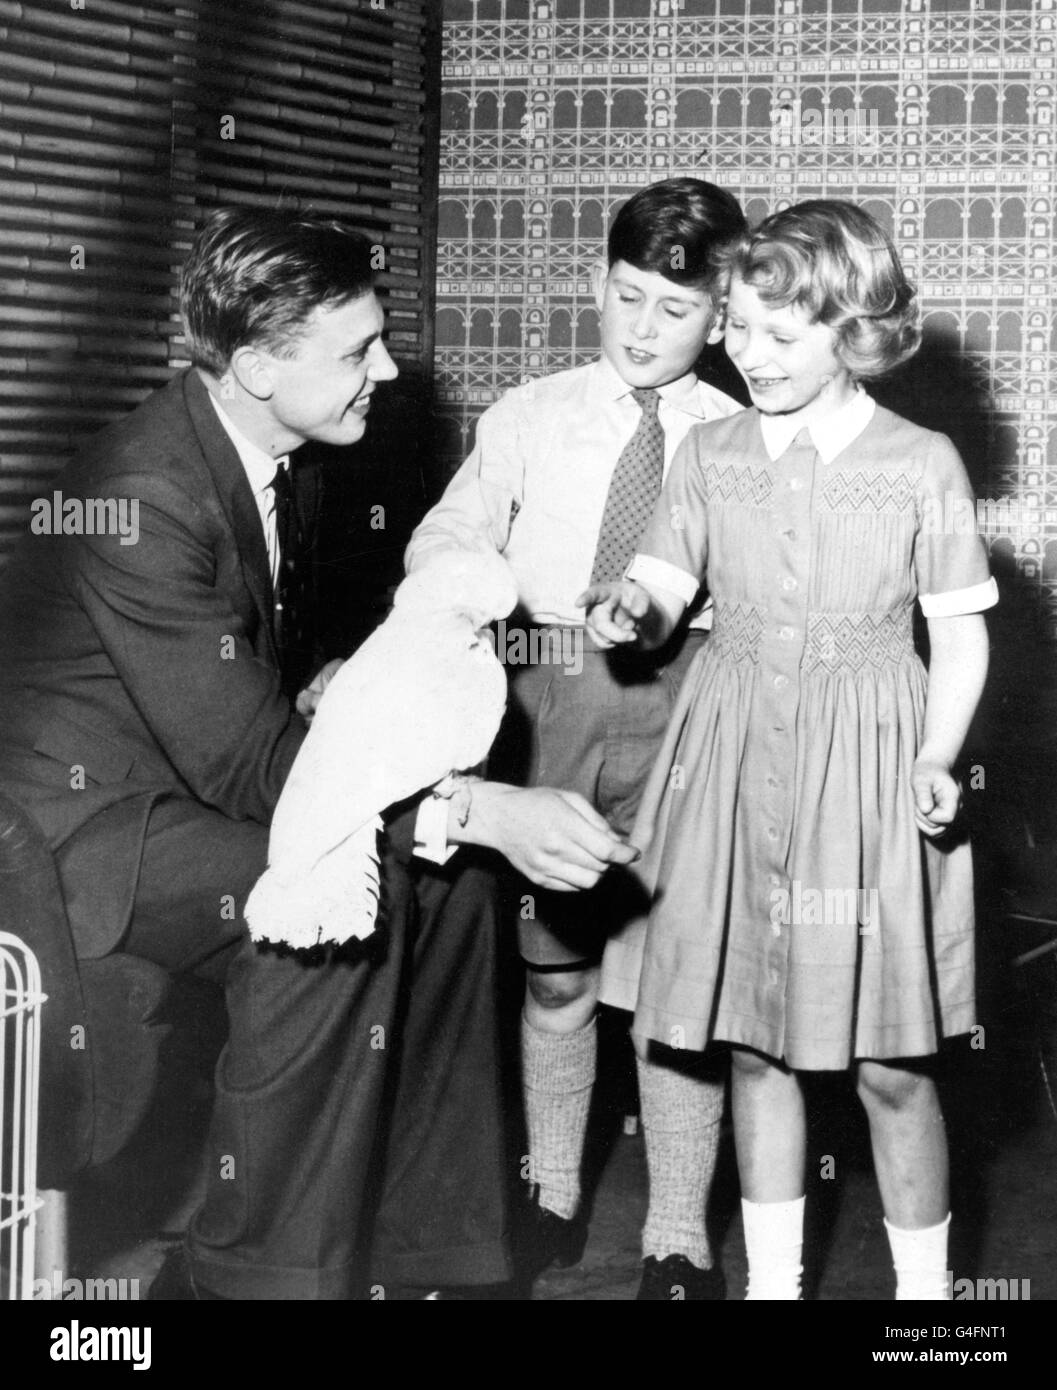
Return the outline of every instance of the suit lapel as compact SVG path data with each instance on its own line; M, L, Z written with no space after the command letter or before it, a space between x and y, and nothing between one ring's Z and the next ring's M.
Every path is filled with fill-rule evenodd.
M280 664L273 633L272 616L273 595L269 559L259 513L244 469L236 451L217 416L206 388L192 368L186 374L183 384L184 400L220 501L235 537L245 582L257 605L261 619L261 627L271 660L277 668Z

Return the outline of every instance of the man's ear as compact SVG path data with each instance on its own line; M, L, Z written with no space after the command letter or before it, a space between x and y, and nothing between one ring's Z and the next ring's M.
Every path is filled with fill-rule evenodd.
M600 258L593 263L590 271L592 289L597 309L601 311L603 303L606 282L608 277L609 269L607 262Z
M254 345L244 345L236 349L232 357L229 370L243 389L258 400L268 400L274 392L275 386L269 361Z

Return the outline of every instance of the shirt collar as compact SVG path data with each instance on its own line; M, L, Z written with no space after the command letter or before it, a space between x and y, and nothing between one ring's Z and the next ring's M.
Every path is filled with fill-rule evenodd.
M863 432L873 417L876 403L862 388L857 388L852 398L835 412L815 419L806 425L813 444L824 464L830 463ZM772 461L780 457L790 446L804 425L800 411L787 415L772 416L760 415L760 425L766 450Z
M705 414L698 390L699 379L693 371L688 371L683 376L657 389L664 403L692 415L696 418L703 419ZM603 356L596 363L596 378L599 389L607 400L617 401L631 395L633 388L624 381L608 359Z
M256 494L261 493L272 484L278 468L289 468L289 454L274 458L247 438L237 427L220 405L215 396L209 392L209 398L221 423L237 452L247 475L252 491Z

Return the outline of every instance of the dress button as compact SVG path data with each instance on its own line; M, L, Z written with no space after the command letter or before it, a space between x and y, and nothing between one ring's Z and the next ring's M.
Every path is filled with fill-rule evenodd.
M766 782L769 787L777 788L779 784L777 778L770 774L766 779ZM772 876L773 881L774 876Z
M774 677L774 685L776 689L783 690L789 685L789 679L785 674L780 674Z
M785 726L780 724L776 724L772 727L774 732L779 733L785 733Z
M773 827L768 827L767 834L769 839L773 840L777 840L778 836L778 829L772 826Z
M786 592L793 592L798 588L798 584L797 580L788 576L781 580L781 588Z
M789 485L790 489L794 491L798 491L802 489L803 485L803 481L797 477L790 478Z
M787 626L778 629L778 634L779 638L785 641L789 641L793 639L795 635L794 628Z
M773 873L768 876L770 885L776 887L780 886L782 881L779 875Z

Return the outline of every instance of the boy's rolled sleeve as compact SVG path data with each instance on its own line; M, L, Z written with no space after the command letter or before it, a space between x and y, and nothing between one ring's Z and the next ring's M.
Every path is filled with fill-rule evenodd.
M474 448L450 482L439 502L430 510L413 533L404 557L408 574L426 563L435 555L449 549L490 549L503 553L509 540L510 528L522 501L524 481L524 453L520 442L524 427L518 409L510 402L500 401L483 414L478 422Z

